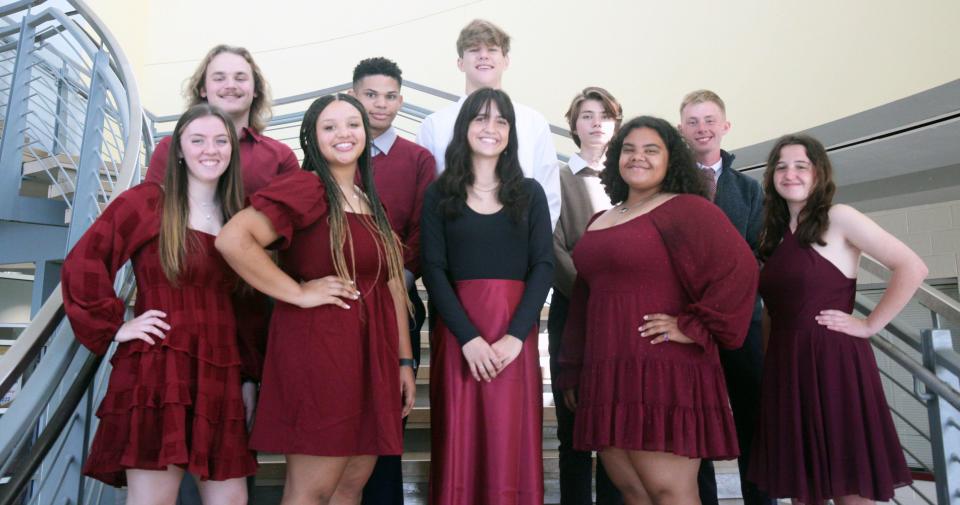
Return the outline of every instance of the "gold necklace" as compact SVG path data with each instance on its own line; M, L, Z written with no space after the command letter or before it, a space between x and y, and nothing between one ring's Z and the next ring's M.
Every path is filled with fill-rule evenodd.
M659 192L657 192L652 195L637 202L632 205L628 206L623 202L618 210L619 214L623 215L635 208L639 208L653 200L658 196L659 196Z
M471 189L478 192L483 192L487 193L496 190L500 187L500 183L498 182L491 186L484 188L482 188L474 184L471 185Z

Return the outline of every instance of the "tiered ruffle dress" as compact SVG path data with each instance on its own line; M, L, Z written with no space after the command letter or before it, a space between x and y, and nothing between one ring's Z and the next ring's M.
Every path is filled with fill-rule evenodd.
M736 433L717 347L736 348L744 341L753 309L757 283L757 262L746 243L719 208L700 196L678 195L646 214L605 229L586 231L572 253L578 273L560 355L561 373L555 379L561 389L579 389L573 445L579 450L602 450L609 447L631 450L668 452L692 458L729 459L739 455ZM677 316L679 329L695 342L688 344L669 342L653 345L637 331L646 315L660 313Z
M189 229L190 251L176 286L169 283L161 268L157 247L164 190L158 185L146 182L123 193L98 218L67 256L62 273L62 290L65 309L77 339L95 353L104 354L124 321L125 305L115 294L113 283L117 271L128 259L132 261L137 283L135 316L152 309L163 311L171 329L153 345L138 339L119 344L113 358L108 390L97 411L100 421L83 474L115 486L125 485L125 469L163 470L169 465L177 465L203 479L220 480L251 475L256 471L255 459L249 450L241 392L241 376L235 317L230 300L238 279L214 247L215 236Z

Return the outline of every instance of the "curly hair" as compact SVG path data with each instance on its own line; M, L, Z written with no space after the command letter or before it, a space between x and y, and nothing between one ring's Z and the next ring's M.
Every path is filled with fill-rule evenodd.
M706 183L696 164L694 156L678 131L666 121L660 118L649 116L639 116L625 123L613 138L608 146L605 164L600 176L601 182L614 205L624 202L629 194L629 187L620 174L620 158L625 138L636 128L648 128L656 132L666 146L668 154L668 164L666 173L660 185L660 191L679 194L695 194L706 198L708 194Z
M496 175L500 182L500 187L497 194L498 199L514 222L520 222L525 212L530 197L524 187L524 176L519 162L515 112L509 97L504 91L487 88L481 88L469 95L461 108L454 126L453 137L445 153L446 168L440 175L437 182L440 193L439 207L442 213L449 218L455 218L465 209L467 196L466 188L474 183L474 174L472 168L472 151L467 136L470 123L480 114L489 114L491 104L495 104L501 115L509 124L508 144L499 157L496 168Z
M358 63L353 70L352 83L355 88L359 85L361 80L368 76L383 75L392 78L397 82L398 86L402 86L402 71L395 62L383 57L373 57L362 60Z
M393 278L403 279L403 261L399 242L391 227L385 211L375 187L370 151L370 131L369 120L364 108L358 100L350 95L339 93L318 98L313 102L304 115L300 133L300 143L304 156L302 168L317 173L326 189L326 196L329 209L330 241L331 253L337 275L349 279L353 278L351 270L347 265L344 248L353 251L353 243L343 206L343 196L330 170L329 163L323 156L317 143L317 122L322 111L335 101L345 101L358 110L361 116L365 135L364 148L357 162L362 188L371 208L372 216L360 215L364 225L374 236L385 251L389 275Z
M204 96L206 85L206 74L208 66L215 57L223 53L230 53L241 57L250 65L254 84L254 97L252 101L248 119L250 128L261 134L272 116L270 90L262 72L255 62L249 51L246 48L221 44L212 48L203 59L187 82L184 94L188 103L188 108L208 101Z
M822 246L826 245L823 236L829 225L829 213L836 187L832 179L832 165L826 150L822 143L809 135L801 134L789 134L780 137L769 153L763 179L765 197L764 206L764 219L759 241L758 253L761 259L767 259L780 243L789 224L790 217L786 201L776 190L774 180L782 149L787 146L798 145L803 147L814 169L814 185L799 216L795 236L802 246L809 246L814 243Z

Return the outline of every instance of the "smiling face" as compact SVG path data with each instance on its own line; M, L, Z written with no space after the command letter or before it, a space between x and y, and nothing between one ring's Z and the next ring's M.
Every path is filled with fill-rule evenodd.
M237 122L245 123L249 115L252 103L256 95L254 90L255 84L251 66L242 56L229 52L222 52L211 59L205 71L204 84L199 94L211 104L221 109Z
M389 129L403 103L403 99L400 93L400 86L395 78L384 75L370 75L363 78L354 86L353 94L363 105L368 115L372 137L377 137Z
M608 144L614 133L616 126L616 120L608 114L602 102L592 99L587 99L580 106L576 122L576 132L582 147L602 148Z
M668 150L663 140L655 130L645 127L640 127L632 130L625 136L619 159L619 169L620 175L632 192L648 193L658 191L666 175L669 158Z
M730 124L727 120L723 111L718 104L711 101L689 104L681 110L681 122L678 129L698 159L702 163L708 160L712 163L719 159L722 138L730 130Z
M361 112L348 102L341 100L334 100L321 111L318 117L316 126L318 146L321 154L332 167L356 164L366 145L366 137Z
M510 125L507 119L502 116L496 103L490 100L482 109L480 113L470 121L467 133L467 139L474 158L497 158L506 148L509 142Z
M215 182L229 166L232 148L229 134L223 121L215 116L203 116L192 121L184 127L180 137L180 144L182 155L186 165L188 180L192 182L206 183Z
M499 46L491 46L481 43L465 49L462 56L458 60L458 67L465 75L469 90L477 89L483 87L500 88L502 75L509 65L509 57L505 55Z
M774 187L779 195L789 204L804 204L808 198L816 183L816 168L809 158L804 145L791 144L781 148L778 162L776 163L773 178Z

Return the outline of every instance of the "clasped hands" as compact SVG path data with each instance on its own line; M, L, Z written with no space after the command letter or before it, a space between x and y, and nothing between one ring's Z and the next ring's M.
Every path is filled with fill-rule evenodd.
M506 334L491 345L479 336L472 339L462 346L461 350L475 380L490 382L510 364L515 360L522 350L523 342L511 334Z

